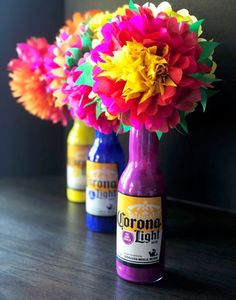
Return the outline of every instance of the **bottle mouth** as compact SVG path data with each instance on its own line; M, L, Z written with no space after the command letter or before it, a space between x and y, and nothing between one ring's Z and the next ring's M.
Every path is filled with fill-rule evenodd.
M118 141L118 138L115 132L114 132L107 134L101 132L97 130L96 131L96 138L100 139L103 142L114 142Z

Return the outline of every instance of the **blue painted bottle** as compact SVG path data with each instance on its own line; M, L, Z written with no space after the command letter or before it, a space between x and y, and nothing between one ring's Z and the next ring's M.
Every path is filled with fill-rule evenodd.
M87 176L86 199L86 221L88 229L97 232L115 232L116 228L117 191L118 181L125 167L125 161L124 154L118 139L116 133L106 134L96 131L96 135L94 143L89 151L87 163Z

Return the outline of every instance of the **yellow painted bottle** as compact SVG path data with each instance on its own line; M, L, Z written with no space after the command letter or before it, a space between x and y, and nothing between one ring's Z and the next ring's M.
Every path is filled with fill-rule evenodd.
M82 121L75 119L73 126L70 131L68 135L67 142L67 200L74 202L85 202L86 192L85 194L86 186L86 164L87 156L91 146L94 141L94 129L85 125Z

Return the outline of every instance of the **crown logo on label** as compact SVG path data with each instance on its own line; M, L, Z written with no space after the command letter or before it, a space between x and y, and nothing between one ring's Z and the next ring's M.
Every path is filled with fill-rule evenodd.
M130 218L137 219L141 219L143 220L160 218L160 205L156 204L148 204L146 201L144 204L140 204L131 206L128 207L127 211Z

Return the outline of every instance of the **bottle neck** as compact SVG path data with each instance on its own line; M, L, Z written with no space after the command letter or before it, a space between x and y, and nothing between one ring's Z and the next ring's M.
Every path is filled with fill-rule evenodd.
M86 126L83 122L77 119L74 119L74 122L72 127L68 134L67 142L70 144L83 145L92 145L94 141L94 129L91 127Z
M118 138L116 134L117 133L106 134L99 132L101 131L96 130L96 139L99 140L99 143L107 144L112 143L118 143Z
M143 126L140 130L135 130L137 129L133 128L130 130L129 141L129 162L135 162L139 164L139 165L148 164L158 167L159 165L158 156L159 158L159 141L157 137L156 133L150 132Z
M74 129L82 129L87 128L87 127L84 122L79 120L80 119L74 119L73 128Z

